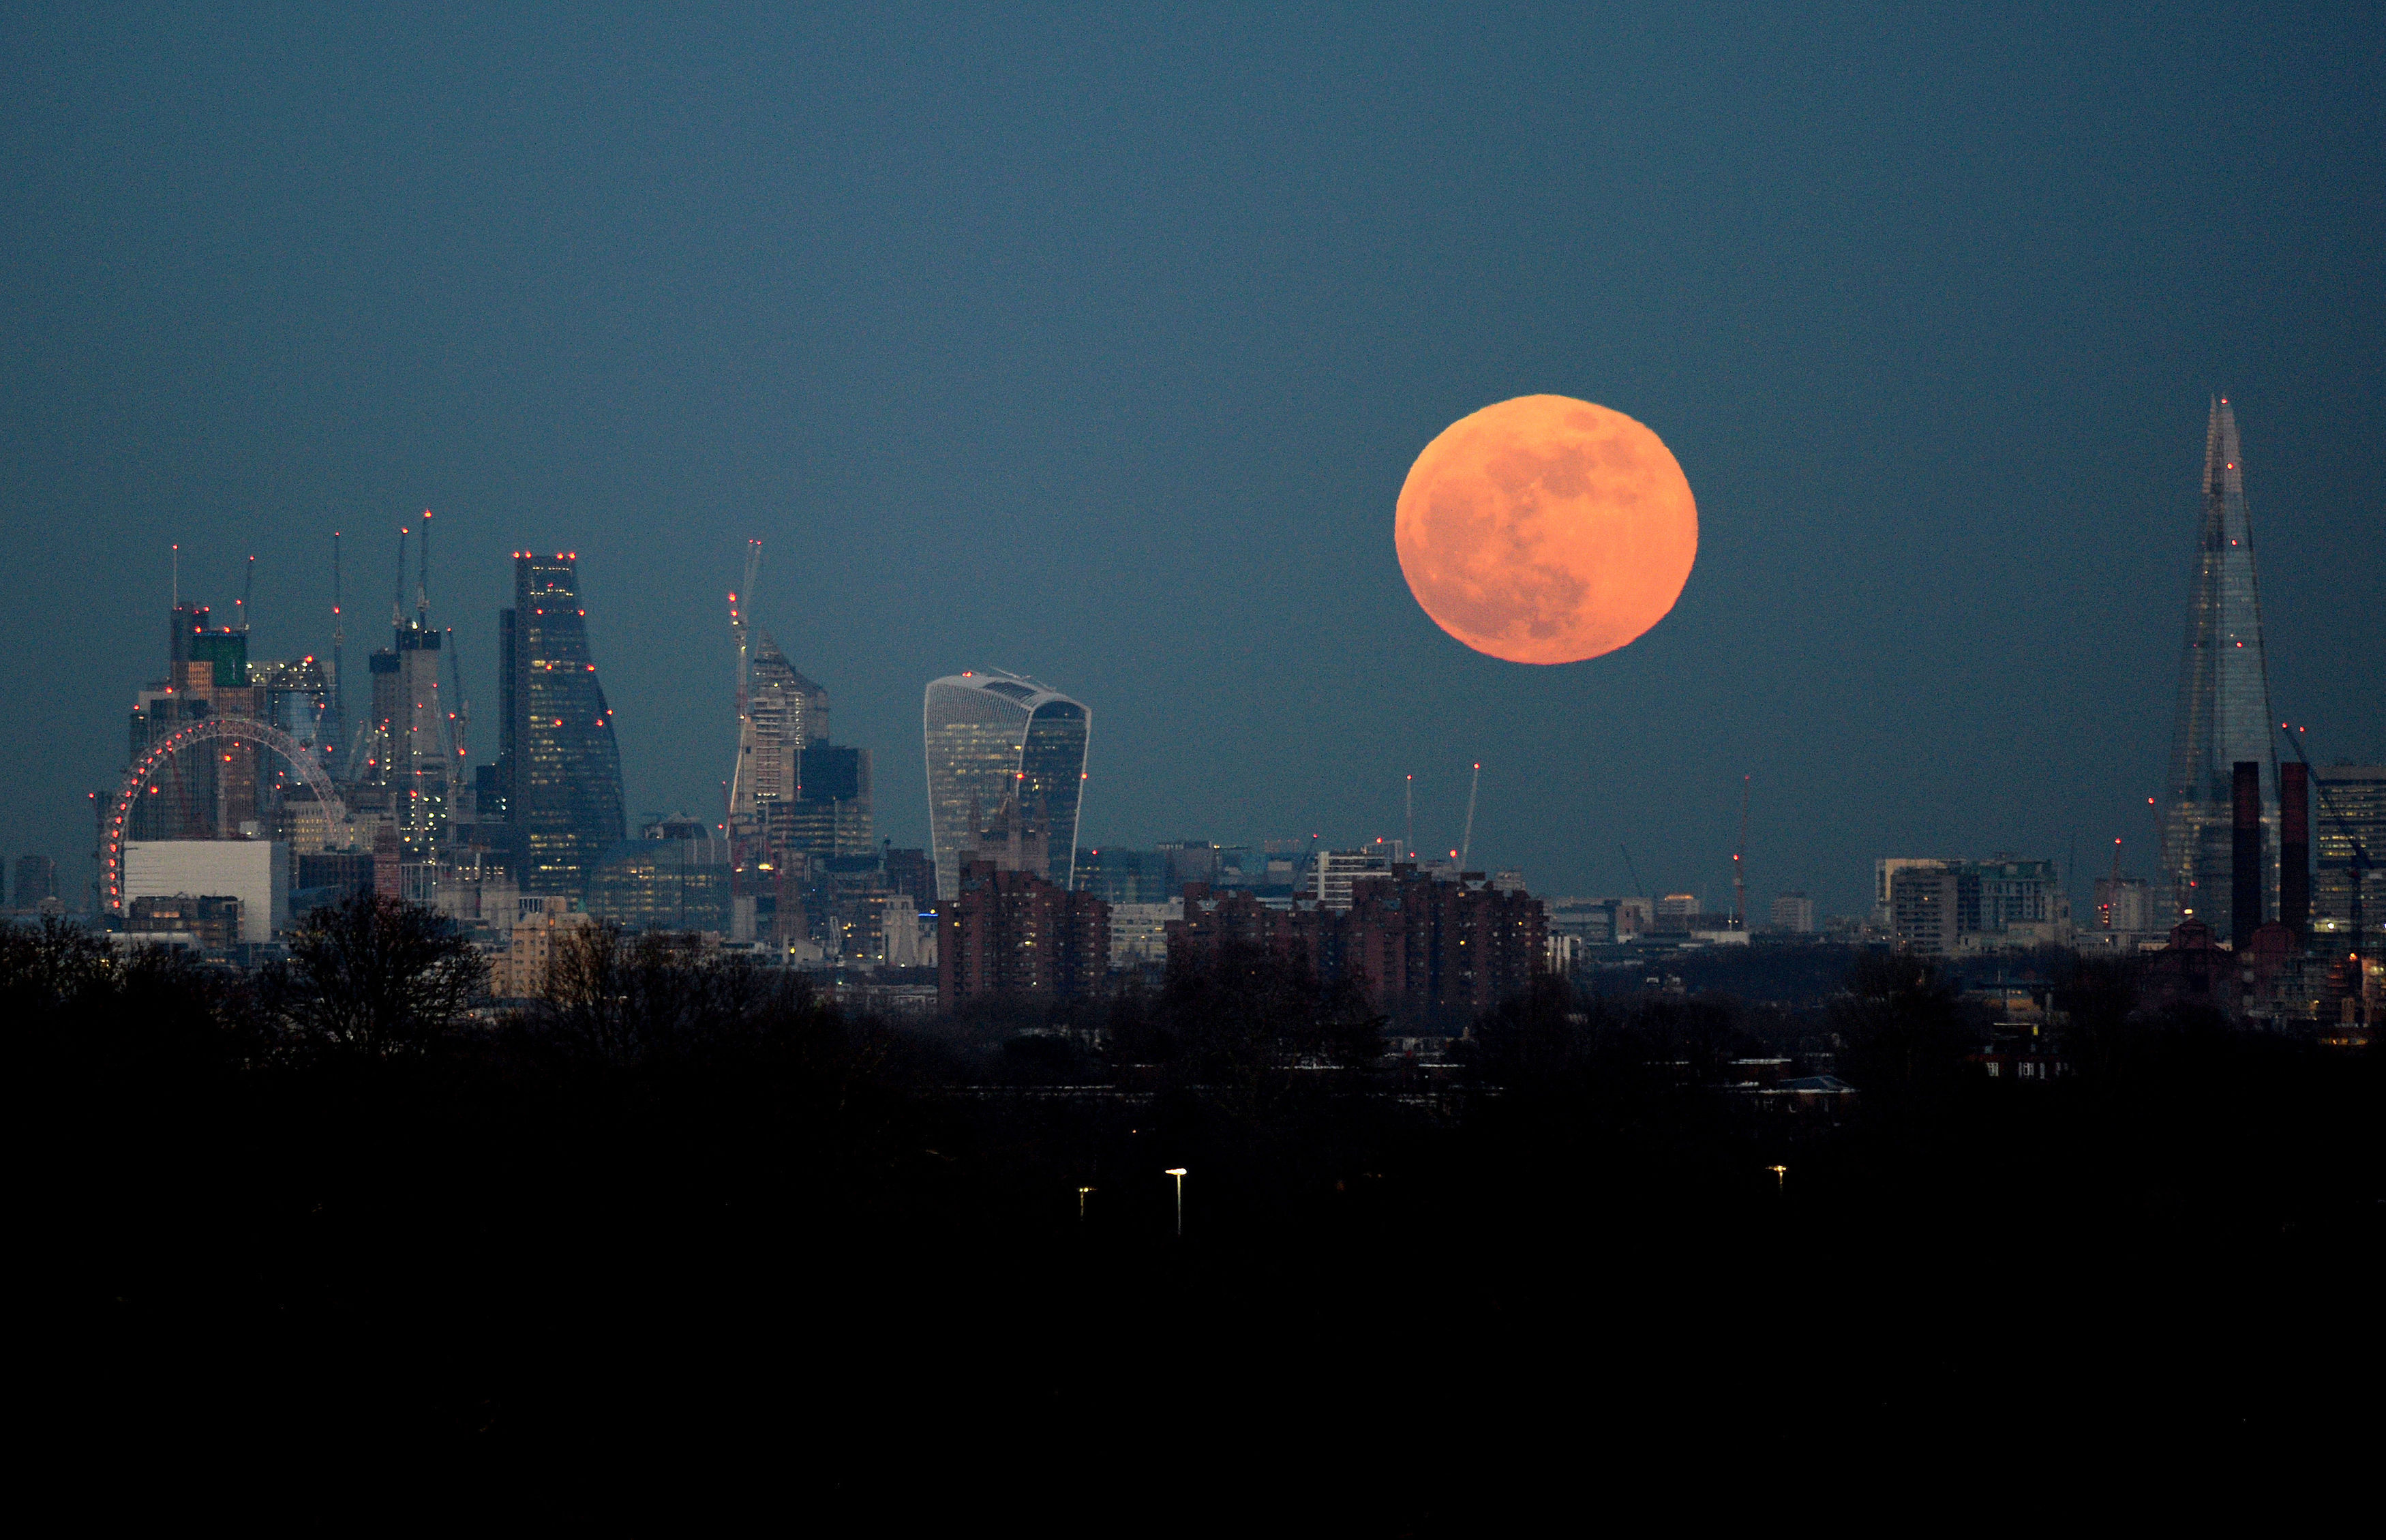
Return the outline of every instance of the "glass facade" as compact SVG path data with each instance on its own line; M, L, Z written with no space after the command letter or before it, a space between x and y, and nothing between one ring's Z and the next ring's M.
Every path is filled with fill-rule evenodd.
M788 848L802 851L817 859L870 856L874 850L871 794L872 767L869 750L815 742L789 755L794 770L793 795L787 801L765 803Z
M2232 863L2232 767L2240 761L2262 766L2262 856L2266 891L2276 892L2278 786L2257 582L2239 432L2229 403L2220 399L2211 407L2202 487L2203 500L2162 827L2163 895L2169 921L2190 913L2226 929Z
M624 839L625 823L619 753L606 700L588 647L584 612L577 594L576 556L545 558L517 552L514 609L500 621L508 671L503 761L509 772L509 807L514 829L520 891L525 894L584 895L594 865Z
M1085 706L1032 680L998 671L975 671L936 680L927 686L923 716L930 822L939 898L956 895L961 848L973 844L1009 799L1017 818L1036 821L1045 838L1047 879L1066 889L1073 883L1076 833L1091 717Z
M728 933L731 920L731 870L727 841L712 838L665 837L622 840L595 864L588 877L585 904L588 913L634 931Z

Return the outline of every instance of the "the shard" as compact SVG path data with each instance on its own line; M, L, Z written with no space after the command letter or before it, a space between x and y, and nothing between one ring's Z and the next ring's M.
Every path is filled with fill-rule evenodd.
M2231 892L2233 765L2243 761L2260 765L2262 891L2272 891L2277 853L2278 786L2256 572L2238 428L2229 403L2223 397L2211 406L2202 489L2202 504L2169 769L2162 811L2162 862L2166 901L2173 919L2190 915L2228 931Z

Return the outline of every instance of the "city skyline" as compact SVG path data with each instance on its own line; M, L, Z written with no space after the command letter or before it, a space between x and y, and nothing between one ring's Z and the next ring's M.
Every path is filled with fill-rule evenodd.
M1104 714L1081 844L1393 835L1413 772L1420 844L1454 845L1478 759L1477 864L1524 868L1552 893L1630 892L1624 845L1651 890L1725 891L1750 775L1749 893L1806 890L1824 912L1861 912L1877 853L2018 851L2154 876L2184 585L2200 503L2195 414L2226 394L2249 436L2272 700L2321 762L2386 758L2386 729L2359 662L2378 646L2380 338L2367 136L2268 111L2283 71L2344 93L2361 48L2319 46L2284 19L2178 19L2115 51L2078 29L1967 18L1953 67L1890 31L1838 45L1779 26L1672 17L1581 53L1410 14L1308 57L1316 92L1243 91L1247 61L1202 44L1179 62L1156 20L1106 19L1103 51L1154 94L1124 128L1045 73L1086 45L1057 26L981 36L963 57L924 33L913 78L986 114L982 133L877 118L861 93L691 85L689 42L630 22L661 75L627 97L498 42L485 67L520 72L527 96L457 81L458 56L325 18L282 45L353 105L328 127L274 98L193 94L185 68L246 69L223 39L170 21L144 35L60 21L12 57L67 59L97 121L169 120L87 166L48 86L19 81L28 197L8 326L14 477L0 599L53 645L45 667L0 682L0 849L53 855L78 893L90 812L122 767L114 733L51 731L156 674L153 622L180 543L184 592L229 612L255 555L254 657L326 656L331 528L347 534L347 709L358 715L396 528L437 508L436 592L490 755L504 550L581 550L633 812L712 814L726 764L718 722L730 662L716 607L751 536L772 552L757 616L839 698L839 737L875 751L878 831L902 845L929 844L911 709L920 682L988 658L1057 681ZM1664 436L1700 498L1700 564L1670 616L1623 653L1551 670L1504 670L1440 635L1403 590L1389 531L1400 480L1435 432L1484 404L1535 390L1617 404ZM795 23L771 41L863 82L902 75L838 23ZM617 127L655 155L626 178L556 182L525 168L571 163ZM883 142L891 159L857 181L786 145ZM258 174L188 204L168 195L247 157ZM1701 98L1734 104L1685 138L1650 129ZM2120 71L2129 92L2089 94L2047 59ZM2211 238L2213 207L2283 246ZM1561 60L1595 55L1621 72L1594 91ZM2203 61L2221 45L2262 67L2208 81ZM1429 123L1390 106L1439 80ZM678 189L696 198L685 224L649 224ZM1250 274L1306 273L1252 304ZM2267 281L2271 250L2292 252L2297 282ZM81 207L115 211L104 250Z

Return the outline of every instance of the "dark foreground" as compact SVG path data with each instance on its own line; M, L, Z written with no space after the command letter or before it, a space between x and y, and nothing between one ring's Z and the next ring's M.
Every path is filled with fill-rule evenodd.
M1730 1014L1544 995L1480 1026L1476 1063L1438 1086L1168 1041L1139 1069L1047 1043L1020 1053L995 1029L902 1033L779 996L744 1020L610 1053L532 1020L374 1054L279 1038L241 988L157 967L66 987L10 980L24 1218L15 1256L35 1282L40 1420L69 1449L114 1451L136 1470L172 1452L226 1451L240 1471L320 1462L403 1473L398 1485L498 1477L558 1514L620 1515L663 1485L672 1510L760 1494L782 1513L903 1517L943 1508L1159 1527L1193 1516L1418 1534L1472 1527L1504 1506L1750 1485L1813 1500L1894 1478L1966 1486L2095 1469L2117 1475L2152 1451L2253 1462L2371 1447L2381 1184L2379 1060L2111 1008L2067 1083L1999 1086L1965 1071L1940 1003L1881 998L1838 1018L1863 1096L1837 1119L1771 1112L1689 1083L1678 1067L1752 1029ZM1184 1239L1174 1237L1170 1166L1186 1167Z

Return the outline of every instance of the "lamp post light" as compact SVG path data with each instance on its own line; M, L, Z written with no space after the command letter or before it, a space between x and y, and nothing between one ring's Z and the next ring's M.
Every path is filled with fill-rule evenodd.
M1079 1218L1082 1224L1086 1215L1086 1202L1088 1195L1096 1189L1092 1186L1081 1185L1076 1190L1079 1200Z
M1775 1164L1764 1168L1777 1176L1777 1191L1786 1190L1786 1165Z
M1180 1240L1183 1233L1183 1180L1187 1173L1187 1168L1171 1168L1164 1172L1175 1180L1175 1233Z

